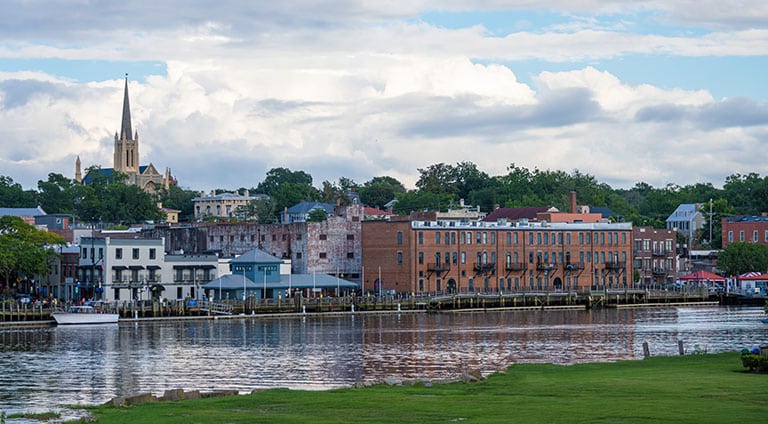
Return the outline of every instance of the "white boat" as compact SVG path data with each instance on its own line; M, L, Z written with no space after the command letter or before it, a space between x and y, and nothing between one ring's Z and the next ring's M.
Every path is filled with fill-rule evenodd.
M119 314L115 313L105 313L98 310L92 306L86 305L80 306L72 306L65 312L55 312L52 315L58 325L84 324L113 324L118 323Z

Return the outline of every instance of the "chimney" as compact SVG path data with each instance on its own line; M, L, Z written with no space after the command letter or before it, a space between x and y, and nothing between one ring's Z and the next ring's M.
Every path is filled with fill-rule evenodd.
M574 191L570 191L569 195L570 203L570 210L569 212L574 214L577 213L576 192Z

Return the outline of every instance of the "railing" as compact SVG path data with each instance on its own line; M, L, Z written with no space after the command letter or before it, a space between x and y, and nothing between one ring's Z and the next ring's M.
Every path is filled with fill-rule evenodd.
M626 268L626 261L609 261L604 263L605 269L617 270Z
M557 264L553 264L544 262L537 262L536 265L536 269L539 270L551 270L555 268Z
M523 271L527 270L527 264L518 262L512 263L511 262L505 264L505 269L508 271Z
M476 273L486 273L494 271L496 267L495 263L475 263L473 268Z
M427 266L427 271L432 272L446 272L450 270L450 264L432 263L428 263Z
M565 264L565 270L571 271L576 270L584 270L586 265L582 262L571 262Z

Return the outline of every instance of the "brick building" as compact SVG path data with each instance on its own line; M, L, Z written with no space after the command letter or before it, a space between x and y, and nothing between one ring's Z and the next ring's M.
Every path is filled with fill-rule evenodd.
M367 221L362 224L363 274L363 290L425 293L444 292L489 292L621 288L633 286L631 267L632 228L630 223L574 222L467 222L421 221L408 218L394 218L389 221Z
M758 216L742 216L721 218L722 230L722 247L726 248L728 244L735 242L753 242L768 245L768 216L764 215Z
M337 206L332 215L322 222L296 222L289 224L221 223L202 223L197 225L180 227L158 227L152 230L143 232L143 237L156 238L164 237L166 241L166 252L205 253L215 253L223 257L234 257L254 249L259 249L278 258L291 260L293 274L330 274L353 280L360 277L362 264L361 231L361 224L364 214L363 206L359 204L352 204L347 206Z
M638 271L640 285L646 287L671 283L675 281L677 269L677 254L676 249L677 231L673 229L655 229L651 227L634 227L633 232L633 268Z

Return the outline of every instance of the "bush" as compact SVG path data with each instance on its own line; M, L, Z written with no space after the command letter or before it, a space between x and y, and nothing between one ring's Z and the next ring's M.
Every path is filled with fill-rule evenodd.
M762 356L758 354L752 353L741 354L742 365L746 368L751 372L768 373L768 357Z

